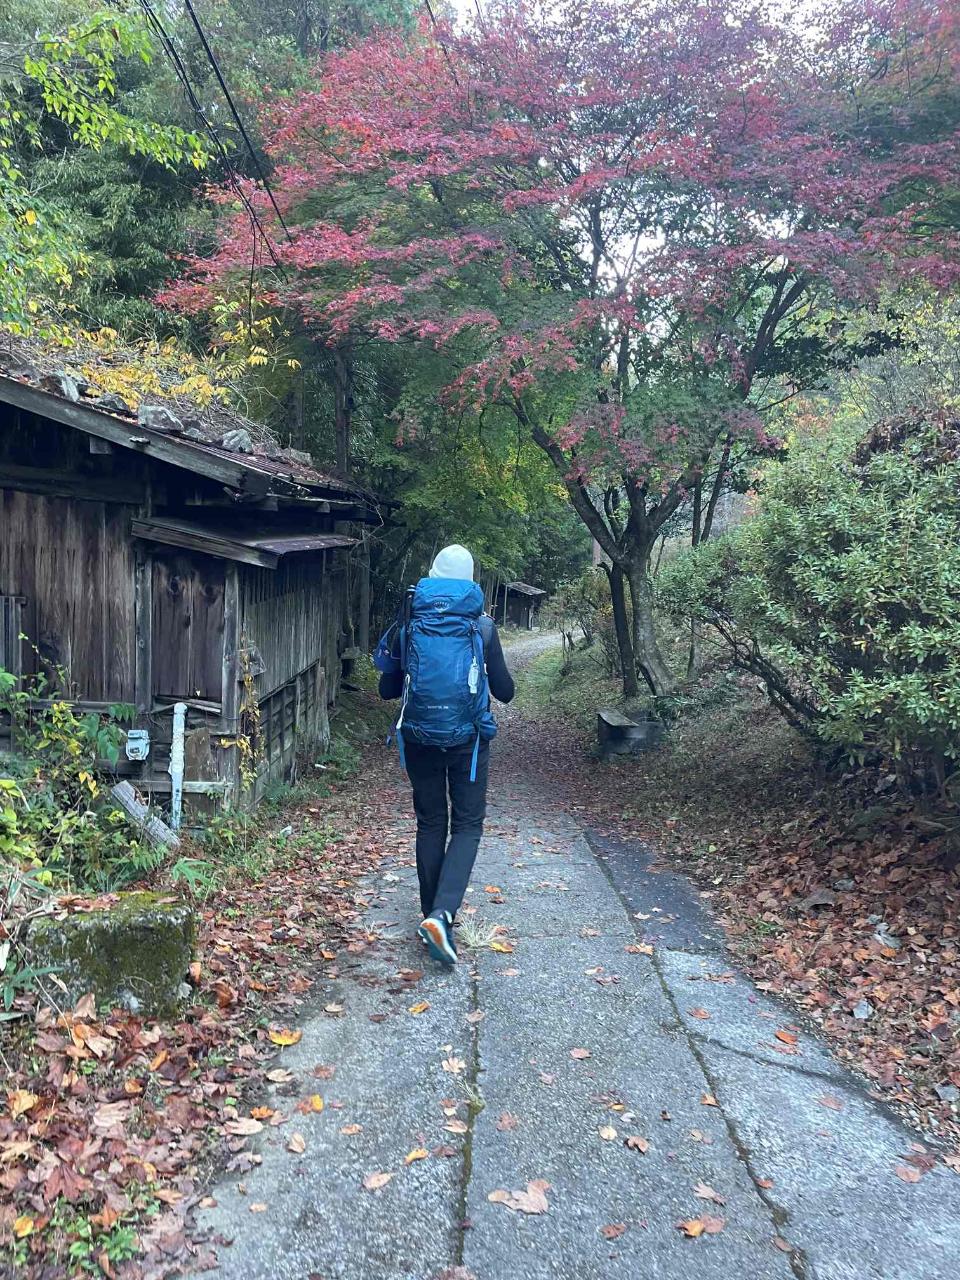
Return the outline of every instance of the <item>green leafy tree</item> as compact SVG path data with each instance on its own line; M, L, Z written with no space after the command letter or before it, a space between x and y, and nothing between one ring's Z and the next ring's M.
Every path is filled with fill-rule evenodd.
M960 467L960 426L955 413L930 409L883 422L853 447L836 438L811 436L765 478L757 513L736 531L684 554L663 570L658 581L661 604L677 616L699 618L737 666L762 678L775 706L795 725L848 758L892 764L908 782L933 783L942 792L957 776L960 730L960 520L956 496Z
M0 322L24 327L39 310L42 293L67 289L86 265L87 255L67 206L54 189L31 181L31 158L68 144L92 154L116 146L126 155L171 168L185 162L200 170L207 162L206 148L197 133L175 124L161 123L130 112L118 96L118 70L123 60L137 59L148 65L155 55L154 43L143 21L134 12L103 8L57 28L26 37L21 34L0 49L0 253L5 275L0 307Z

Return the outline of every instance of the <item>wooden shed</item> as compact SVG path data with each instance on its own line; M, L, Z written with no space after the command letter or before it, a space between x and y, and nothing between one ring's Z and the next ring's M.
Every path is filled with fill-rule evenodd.
M499 625L508 625L527 630L533 629L540 606L548 594L546 590L518 581L500 584L496 597L494 616Z
M139 734L132 737L119 767L140 791L162 803L172 790L169 766L175 704L186 704L184 805L188 812L256 802L271 785L291 778L299 750L325 746L344 650L352 642L349 560L363 524L376 518L373 498L347 479L317 472L306 455L265 442L240 420L205 431L201 409L190 425L161 404L130 411L116 396L100 396L61 373L43 378L31 366L0 352L0 666L25 681L40 672L81 709L107 710L112 703L132 704Z

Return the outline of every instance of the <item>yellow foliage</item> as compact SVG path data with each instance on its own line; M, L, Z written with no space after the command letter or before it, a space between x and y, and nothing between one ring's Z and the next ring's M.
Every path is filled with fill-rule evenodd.
M115 329L105 327L93 332L58 323L44 332L47 339L72 356L82 375L103 392L117 394L135 410L144 399L184 396L203 408L215 401L225 401L230 393L220 380L224 361L199 359L178 345L174 339L146 340L133 344L125 343Z

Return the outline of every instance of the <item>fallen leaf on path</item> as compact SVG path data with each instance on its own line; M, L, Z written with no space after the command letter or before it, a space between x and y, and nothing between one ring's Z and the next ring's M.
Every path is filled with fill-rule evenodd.
M600 1137L605 1141L614 1141L617 1137L617 1130L611 1126L601 1126L598 1131Z
M500 941L494 941L490 943L490 949L496 952L508 954L513 953L515 949L514 945L511 943Z
M275 1109L265 1106L259 1106L251 1109L250 1113L253 1118L261 1120L269 1118L276 1114Z
M780 1236L775 1236L773 1239L773 1243L775 1247L784 1252L791 1252L793 1247L790 1242Z
M271 1028L268 1032L268 1037L273 1044L283 1047L291 1046L298 1043L301 1039L303 1034L301 1029L277 1028Z
M326 1080L333 1078L336 1068L325 1064L318 1064L313 1069L312 1073L316 1078Z
M430 1152L425 1148L420 1147L412 1150L407 1154L404 1160L404 1165L409 1165L415 1162L428 1158Z
M249 1136L260 1132L263 1128L262 1122L251 1117L242 1117L235 1120L227 1121L224 1127L227 1133L237 1136Z
M490 1202L502 1204L513 1211L532 1215L546 1213L549 1207L545 1194L551 1185L542 1179L528 1182L526 1190L507 1191L498 1189L490 1193L487 1198Z
M23 1215L14 1219L13 1226L13 1230L14 1234L17 1239L23 1239L33 1232L35 1224L35 1220L31 1217Z
M473 1025L478 1024L486 1016L486 1012L483 1010L476 1010L464 1015L467 1022Z
M725 1204L725 1198L717 1193L710 1185L700 1182L693 1187L694 1194L699 1198L711 1201L718 1204Z
M638 1151L644 1155L649 1149L649 1141L638 1135L630 1135L624 1140L624 1144L628 1149Z
M80 998L72 1012L72 1016L79 1021L84 1021L95 1020L96 1014L95 998L93 992L88 992Z
M709 1093L704 1093L701 1098L701 1104L705 1106L718 1107L719 1105L718 1101L715 1096Z
M31 1110L40 1100L38 1095L26 1090L19 1089L7 1095L8 1104L11 1117L15 1118Z
M796 1045L798 1042L798 1036L790 1032L783 1030L777 1030L775 1033L775 1038L788 1045Z
M462 1073L466 1067L465 1061L456 1057L450 1057L443 1060L441 1064L443 1070L448 1073L457 1075Z
M265 1203L261 1202L255 1202L250 1204L248 1208L250 1213L258 1213L265 1212L269 1206Z
M845 1104L839 1099L832 1095L821 1095L816 1100L819 1104L830 1109L841 1111Z
M304 1154L306 1147L305 1139L302 1134L293 1132L287 1145L287 1150L295 1154Z
M378 1191L387 1185L395 1176L393 1172L376 1171L366 1175L363 1180L363 1187L369 1191Z
M689 1238L697 1238L704 1234L716 1234L723 1230L725 1223L724 1218L703 1216L682 1221L676 1225Z
M688 1010L689 1015L694 1018L702 1020L710 1019L711 1015L707 1010L698 1007Z
M767 1178L757 1179L757 1186L763 1189L771 1189L774 1185L774 1180Z
M592 1055L590 1050L586 1048L575 1048L570 1051L570 1057L576 1060L584 1060L590 1058Z
M299 1102L296 1109L303 1114L314 1113L321 1113L324 1109L324 1101L321 1095L317 1094L313 1094Z
M327 1014L334 1015L341 1015L344 1011L344 1007L341 1003L331 1002L324 1006L324 1010Z
M601 1235L607 1240L613 1240L622 1236L626 1230L626 1224L622 1223L608 1224L600 1228Z
M509 1112L505 1112L500 1115L495 1125L499 1131L510 1131L516 1129L519 1124L519 1117Z
M432 1154L438 1157L448 1158L455 1157L458 1153L456 1148L448 1144L441 1144L433 1149Z
M287 1083L293 1080L295 1077L293 1072L289 1070L281 1068L276 1068L266 1072L266 1079L274 1083Z
M354 1136L362 1131L362 1125L354 1123L340 1127L340 1133L346 1136Z
M408 1008L408 1012L413 1015L419 1015L428 1010L431 1006L429 1002L424 1000L416 1003L412 1005Z
M625 946L624 951L630 954L640 954L650 956L654 954L654 947L649 944L644 944L632 944Z
M898 1165L894 1171L898 1178L907 1183L918 1183L922 1176L921 1171L916 1167L905 1165Z
M445 1125L444 1129L449 1132L460 1135L468 1133L468 1125L463 1121L458 1119L454 1119Z

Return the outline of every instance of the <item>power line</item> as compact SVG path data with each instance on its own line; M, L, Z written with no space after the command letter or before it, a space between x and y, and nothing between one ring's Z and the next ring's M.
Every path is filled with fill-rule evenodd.
M188 73L170 35L152 7L149 0L138 0L148 22L158 37L184 90L187 100L221 158L229 184L245 208L255 232L259 233L270 254L275 266L283 273L284 268L269 236L243 187L226 147L208 118L190 80Z
M434 31L435 35L442 50L455 84L459 87L460 83L458 78L448 49L440 34L439 25L433 9L430 0L424 0L424 4L430 18Z
M197 15L191 0L185 0L185 6L239 130L280 223L289 240L293 243L293 238L284 220L266 175L229 90Z

